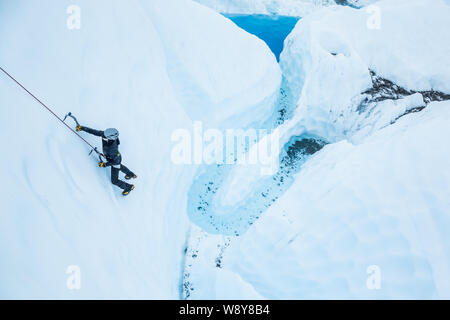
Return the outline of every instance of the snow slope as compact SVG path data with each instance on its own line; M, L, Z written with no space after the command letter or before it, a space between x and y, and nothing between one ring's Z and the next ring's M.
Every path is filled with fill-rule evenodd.
M167 58L167 71L181 104L192 119L202 121L204 125L216 128L240 128L248 126L248 118L254 118L256 122L269 118L274 111L274 103L281 80L281 72L273 54L262 40L239 29L232 22L209 9L194 2L189 2L189 7L192 7L191 14L187 15L179 7L179 1L169 1L164 6L158 2L142 1L157 30ZM171 12L171 19L165 18L166 12ZM254 110L258 110L258 116L253 115Z
M0 24L0 64L61 116L71 110L83 125L101 129L114 126L121 131L121 151L124 163L137 173L136 190L127 198L122 198L120 190L111 185L109 171L98 168L94 157L88 157L89 148L4 75L0 75L0 104L3 114L0 120L0 131L3 143L1 166L0 239L0 298L179 298L183 263L184 247L189 224L186 213L187 192L197 167L175 165L171 160L171 134L178 128L191 129L193 120L202 120L211 125L211 115L218 126L239 117L239 125L246 126L255 121L263 121L273 108L270 102L278 94L280 72L274 56L261 40L249 35L215 12L190 1L129 1L76 1L81 11L81 30L69 30L66 26L68 2L19 0L1 3ZM69 290L66 285L70 264L81 268L81 290ZM100 139L82 133L93 145L100 145ZM252 118L237 116L253 112L257 109L260 113ZM214 36L215 31L220 32L221 37Z
M347 7L334 7L322 10L302 19L286 41L286 49L284 53L284 75L289 78L292 85L301 90L305 73L320 62L325 65L321 68L342 67L345 62L354 64L354 77L361 77L362 69L367 68L405 88L419 90L438 90L450 93L449 77L450 69L446 64L448 60L446 52L450 49L446 33L448 22L449 6L442 0L433 1L433 5L420 0L408 1L394 1L387 0L376 3L380 11L379 28L377 24L371 25L373 15L365 10L358 10ZM350 72L348 67L344 72ZM397 28L400 24L404 28Z

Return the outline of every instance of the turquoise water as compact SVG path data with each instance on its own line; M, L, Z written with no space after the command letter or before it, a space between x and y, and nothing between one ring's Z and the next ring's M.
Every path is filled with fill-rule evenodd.
M275 55L278 61L283 48L285 38L286 38L293 29L300 18L296 17L269 15L224 15L241 28L265 41L266 43Z
M188 201L187 210L190 220L207 232L213 234L220 234L230 236L239 236L246 232L253 224L293 183L295 173L299 172L303 164L326 144L324 140L308 134L297 137L293 137L284 147L280 155L280 166L278 172L272 176L268 176L257 184L252 186L252 193L240 202L232 206L221 206L216 197L226 178L232 171L234 165L212 165L204 167L202 171L195 180L188 193Z

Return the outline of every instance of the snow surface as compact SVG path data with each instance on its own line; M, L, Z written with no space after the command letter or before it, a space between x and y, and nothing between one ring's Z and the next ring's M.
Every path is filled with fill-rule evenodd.
M81 9L81 30L69 30L66 26L68 2L22 0L1 2L0 35L0 64L61 116L71 110L83 125L101 129L113 126L120 130L123 162L137 173L136 190L127 198L121 197L119 189L111 185L109 171L98 168L94 157L88 157L89 148L4 75L0 75L0 104L4 115L0 119L0 131L3 143L1 179L3 183L0 207L0 298L179 298L184 256L184 250L189 224L186 212L187 193L197 167L175 165L171 160L171 134L178 128L191 129L193 120L202 120L208 125L233 123L244 127L271 114L280 83L280 70L274 56L262 41L238 28L232 22L213 11L191 1L92 1L82 0L75 2ZM81 290L68 290L66 268L74 264L81 268ZM98 138L82 133L94 145L101 145ZM253 113L252 118L239 115Z

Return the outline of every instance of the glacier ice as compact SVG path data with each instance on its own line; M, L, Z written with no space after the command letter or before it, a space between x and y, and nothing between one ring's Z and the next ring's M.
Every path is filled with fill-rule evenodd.
M71 110L83 124L97 128L116 127L121 130L123 162L137 171L136 191L125 200L109 181L109 173L97 167L87 148L6 77L0 75L0 130L5 151L1 158L3 187L0 205L0 298L160 298L255 299L350 298L450 298L450 265L449 210L450 176L448 154L450 107L449 100L450 67L448 37L450 5L448 1L386 0L374 4L380 11L380 25L367 25L374 11L334 5L334 1L275 1L156 0L100 1L77 0L82 18L80 30L68 30L66 2L20 0L3 4L9 10L0 12L0 64L61 115ZM180 129L192 130L195 121L201 121L205 129L264 128L273 130L246 151L250 153L266 139L279 134L280 142L274 158L280 165L274 174L261 176L260 166L177 165L171 158L173 132ZM263 41L241 29L215 11L303 16L286 41L279 63ZM81 290L69 290L66 284L71 265L81 269ZM373 291L367 283L371 270L380 270L380 287ZM208 203L205 216L199 215L199 196L214 191L200 200ZM364 6L374 2L351 0L351 5ZM85 137L97 145L95 138Z
M276 129L281 137L281 145L298 136L310 133L330 143L306 161L299 172L294 174L294 183L240 236L206 234L197 230L194 238L203 238L195 247L198 254L190 269L189 281L196 289L193 298L202 297L204 286L198 276L197 266L209 265L220 257L220 267L209 267L208 277L216 278L224 270L234 272L250 286L235 287L237 297L245 297L253 291L264 297L275 299L330 298L364 298L375 299L398 298L447 298L450 293L448 268L450 255L446 230L450 227L448 214L449 172L446 137L448 137L449 103L438 101L449 98L448 40L444 42L450 7L446 1L400 1L376 2L382 13L381 29L367 28L368 11L346 7L332 7L321 9L301 19L286 41L280 64L289 89L296 103L295 114ZM251 205L251 192L267 182L257 171L238 167L230 169L213 206L223 206L231 216L239 206ZM372 268L381 271L381 288L372 291L367 284ZM228 290L228 285L215 283L207 289L209 294Z

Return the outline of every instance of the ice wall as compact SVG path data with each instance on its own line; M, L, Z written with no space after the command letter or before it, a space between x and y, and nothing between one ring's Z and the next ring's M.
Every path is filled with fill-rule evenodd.
M108 170L98 168L94 158L87 155L89 148L4 75L0 75L0 130L4 151L0 159L1 165L0 240L0 297L9 298L179 298L184 248L189 223L185 212L187 191L192 181L196 167L175 165L171 159L171 135L177 128L191 129L193 120L205 120L218 125L242 113L253 114L261 107L261 118L257 116L250 121L260 121L273 106L260 103L278 94L280 72L274 56L261 40L249 35L215 12L190 1L61 1L2 1L0 25L0 64L61 116L71 110L84 125L100 129L115 127L120 130L123 162L137 173L136 190L127 198L121 197L119 189L111 185ZM81 271L81 290L69 290L65 283L70 275L65 272L70 265L79 266ZM68 6L75 4L81 11L81 29L67 29ZM93 144L100 145L100 139L81 133ZM249 125L249 118L240 117L240 125Z

